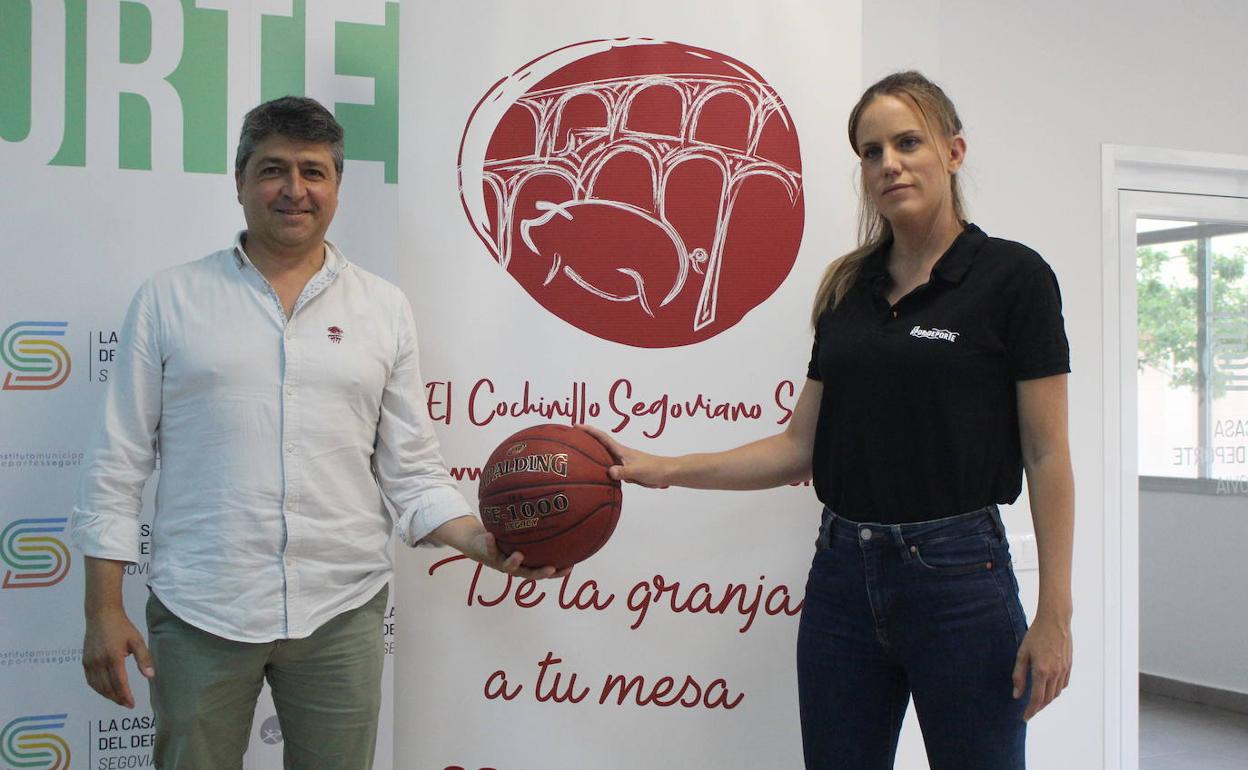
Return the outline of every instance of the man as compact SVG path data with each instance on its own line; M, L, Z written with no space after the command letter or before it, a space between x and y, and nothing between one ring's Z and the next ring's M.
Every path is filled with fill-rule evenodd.
M177 769L240 767L262 681L268 679L283 731L287 768L370 768L378 719L383 651L381 633L391 567L388 548L394 528L405 542L450 545L482 563L522 577L549 577L554 569L521 569L522 554L503 558L446 471L424 408L411 308L398 288L348 262L324 236L335 214L343 164L343 129L325 108L311 99L287 97L260 105L246 116L236 158L236 187L247 225L231 248L158 274L142 285L132 304L70 533L86 557L84 670L93 689L127 708L135 704L124 665L130 653L148 678L157 725L155 764ZM124 611L121 589L124 565L138 559L140 495L160 450L161 467L153 528L147 616L150 650Z

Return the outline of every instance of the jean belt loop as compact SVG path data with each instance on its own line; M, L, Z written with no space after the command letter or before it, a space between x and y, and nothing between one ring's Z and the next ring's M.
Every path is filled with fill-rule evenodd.
M985 507L992 520L994 528L999 538L1003 540L1007 537L1004 524L1000 514L999 506L994 503Z

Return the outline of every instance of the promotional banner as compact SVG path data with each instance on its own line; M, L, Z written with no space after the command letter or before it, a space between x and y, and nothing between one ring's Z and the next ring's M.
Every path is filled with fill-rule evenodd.
M730 448L784 430L803 385L812 342L809 317L815 287L827 262L853 245L855 163L844 138L845 119L860 90L858 3L635 2L628 5L498 1L424 7L418 24L404 24L401 60L402 285L413 302L421 341L426 402L453 473L474 502L479 483L507 469L483 464L509 435L533 425L590 423L643 451L670 454ZM537 583L506 578L444 550L424 549L398 559L395 766L448 770L566 770L664 767L781 768L801 766L794 660L796 628L821 507L808 483L756 493L624 488L620 523L607 545L564 579Z
M158 270L193 260L228 245L243 224L231 171L242 114L260 101L290 93L314 96L333 110L346 129L346 168L337 219L329 234L351 260L392 279L397 279L398 89L399 3L372 0L7 0L0 2L0 207L6 252L0 295L0 632L0 767L35 769L150 767L155 726L146 685L132 663L128 670L137 708L127 711L89 690L82 672L83 556L70 548L66 528L83 469L84 452L119 344L121 323L131 297L142 281ZM256 710L248 768L281 767L281 732L266 694ZM141 628L150 548L152 478L141 524L141 561L126 568L125 595L128 614ZM388 705L378 743L378 767L390 767L392 742ZM392 650L393 608L386 614L387 648Z

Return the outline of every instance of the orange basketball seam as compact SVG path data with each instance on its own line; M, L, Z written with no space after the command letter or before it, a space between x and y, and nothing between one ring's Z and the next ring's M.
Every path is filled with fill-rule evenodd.
M592 481L576 481L548 480L542 482L529 484L522 486L510 486L504 491L487 491L483 494L478 493L481 500L497 495L505 494L546 487L587 486L600 486L616 490L620 488L619 482L611 480L606 482Z
M593 441L595 446L601 448L610 462L605 463L600 459L591 455L583 449L560 438L538 437L531 437L524 440L531 442L541 441L566 447L573 450L599 465L609 467L616 464L610 452L603 443L590 434L584 431L579 431L573 428L565 429L584 436ZM513 435L505 443L509 443L521 439L514 438L534 429L530 428Z

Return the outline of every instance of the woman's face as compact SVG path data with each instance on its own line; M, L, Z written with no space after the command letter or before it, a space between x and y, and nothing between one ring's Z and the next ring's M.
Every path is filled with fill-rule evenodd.
M952 216L950 177L960 166L965 153L965 142L959 135L947 141L935 141L928 132L917 109L909 102L891 95L881 95L872 100L862 112L856 133L865 192L879 211L897 229L929 223L947 207Z

